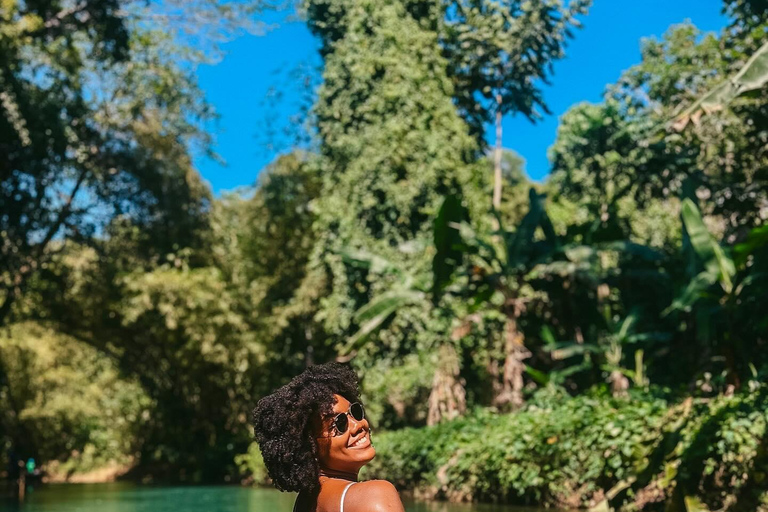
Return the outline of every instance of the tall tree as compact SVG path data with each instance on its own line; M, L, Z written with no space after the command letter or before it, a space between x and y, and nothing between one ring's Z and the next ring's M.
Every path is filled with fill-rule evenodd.
M407 269L409 275L428 275L432 221L444 193L462 193L470 208L482 208L482 173L477 162L478 148L452 102L453 86L446 73L448 63L441 55L437 34L414 16L417 2L356 0L333 2L306 2L310 26L321 39L325 60L324 79L314 111L320 143L323 192L318 204L318 241L311 260L308 278L319 282L322 275L328 288L318 313L331 337L339 341L360 329L365 320L354 312L400 281L395 268ZM427 301L402 305L395 315L385 315L383 322L364 345L355 346L346 357L356 354L355 364L362 366L377 364L382 373L405 367L404 358L419 348L433 352L450 337L450 319L438 315ZM409 406L393 402L392 406L402 414ZM370 256L380 264L367 265L360 262ZM449 385L445 387L451 392L459 389Z
M421 250L399 250L403 245L426 239L431 231L431 215L435 213L441 194L461 188L477 180L477 167L473 166L476 148L451 101L452 86L446 75L446 63L440 55L435 34L420 28L397 1L377 3L362 0L349 4L344 16L345 36L334 43L326 59L323 83L315 110L323 160L324 193L318 207L321 239L317 247L314 264L331 269L333 293L327 300L325 310L332 331L343 334L349 326L352 313L368 293L364 276L353 277L353 270L345 267L340 254L343 249L363 249L394 261L428 262ZM314 28L322 39L336 34L330 29Z
M267 356L274 371L264 376L264 387L270 389L281 384L285 375L295 375L316 358L320 360L328 358L324 329L315 319L322 287L307 278L307 266L317 235L315 206L321 195L321 179L314 156L298 151L280 157L261 172L255 190L226 195L214 203L212 226L215 240L214 246L215 264L223 273L237 299L238 306L266 349Z
M446 20L440 31L441 44L449 63L449 73L455 84L455 95L460 111L481 141L485 131L483 126L493 121L495 125L494 177L493 208L498 211L501 204L503 178L502 173L502 118L506 113L521 114L534 122L549 112L540 85L549 83L553 62L563 57L565 46L573 28L579 26L577 16L586 12L592 0L578 0L566 3L561 0L456 0L446 3Z
M224 34L231 26L232 19L258 5L231 3L222 6L216 1L146 3L132 0L89 0L78 2L12 0L4 3L0 17L0 246L0 324L4 323L30 279L46 262L53 241L68 239L87 240L100 233L115 217L129 218L138 225L158 227L159 253L174 245L193 245L207 208L208 192L192 169L188 146L208 149L208 139L202 124L213 115L196 86L192 64L210 55L190 46L196 30L207 26L217 11L225 21Z
M485 125L495 122L496 138L495 151L493 207L499 209L503 179L501 175L502 135L501 119L506 113L521 114L535 122L545 113L549 113L541 88L551 77L553 63L564 56L564 50L573 28L580 26L577 17L587 12L592 0L578 0L567 2L560 0L440 0L436 2L421 0L401 0L402 7L423 29L435 33L447 65L447 72L453 83L453 96L460 113L480 145L484 147ZM342 0L314 0L305 3L309 26L321 35L323 56L333 51L333 44L344 36L348 27L347 14L356 3Z

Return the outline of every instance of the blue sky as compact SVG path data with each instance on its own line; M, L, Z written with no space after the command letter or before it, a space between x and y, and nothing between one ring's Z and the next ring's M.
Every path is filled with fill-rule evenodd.
M217 65L199 67L198 76L201 87L221 118L212 128L217 140L216 150L227 163L226 167L201 155L194 162L217 196L223 191L254 183L261 169L289 146L291 138L280 135L285 128L293 132L291 118L299 113L306 94L302 81L295 77L298 69L316 69L321 62L317 54L317 42L302 22L285 23L263 36L245 36L224 46L226 55ZM583 25L569 45L564 59L556 63L552 85L545 87L545 97L553 114L534 125L522 117L504 117L503 145L520 153L527 160L527 172L535 181L545 178L549 170L547 150L555 140L559 117L571 106L582 101L599 102L606 85L616 81L623 70L639 62L641 38L662 35L670 26L688 19L704 31L719 31L728 21L720 14L722 0L647 0L640 2L621 0L595 0L590 14L582 19ZM271 89L283 91L279 101L267 100Z

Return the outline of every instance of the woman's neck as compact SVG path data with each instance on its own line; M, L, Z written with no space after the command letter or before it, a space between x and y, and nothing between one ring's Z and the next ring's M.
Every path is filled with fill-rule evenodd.
M320 468L319 475L321 477L339 479L345 480L353 482L358 482L358 472L348 472L324 468Z

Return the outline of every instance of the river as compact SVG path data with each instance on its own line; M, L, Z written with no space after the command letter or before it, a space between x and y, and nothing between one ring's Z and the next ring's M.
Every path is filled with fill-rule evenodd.
M31 489L22 506L6 497L0 498L0 512L8 512L291 512L295 495L270 489L227 486L173 487L167 486L142 486L125 483L104 484L54 484ZM417 502L405 500L406 512L537 512L538 509L525 509L502 506Z

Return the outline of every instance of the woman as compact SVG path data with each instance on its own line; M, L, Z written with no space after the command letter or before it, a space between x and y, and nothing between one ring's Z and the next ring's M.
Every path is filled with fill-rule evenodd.
M330 363L310 367L286 385L259 401L253 415L255 435L270 477L279 490L299 492L293 512L405 512L397 491L392 484L382 479L357 483L359 470L376 455L371 439L371 430L359 397L357 378L351 369L339 363Z

